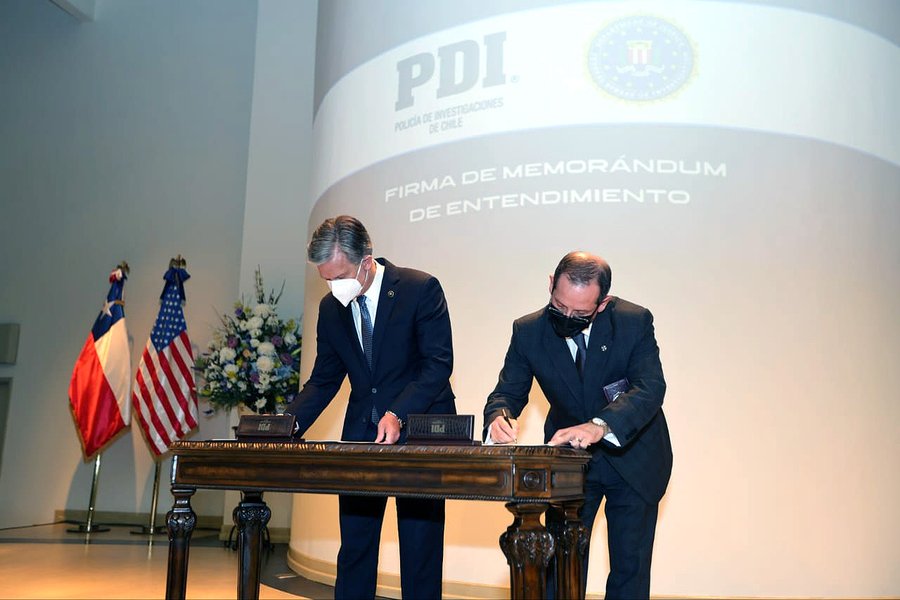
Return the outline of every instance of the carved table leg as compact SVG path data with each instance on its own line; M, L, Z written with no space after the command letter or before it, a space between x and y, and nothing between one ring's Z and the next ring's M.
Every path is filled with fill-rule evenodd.
M582 499L551 506L550 510L556 513L556 518L547 520L550 524L550 532L553 536L555 541L556 573L556 598L563 599L584 599L586 591L584 584L584 566L583 561L589 542L589 536L586 528L577 515L583 503Z
M546 595L546 569L554 551L554 542L552 537L540 522L540 517L548 509L546 504L527 504L507 503L506 508L515 515L513 523L500 538L500 544L510 566L511 580L511 597L515 599L543 599Z
M234 522L238 530L239 550L239 560L238 599L257 600L259 596L260 563L261 555L261 535L271 516L271 511L262 499L262 492L243 492L241 501L233 513Z
M177 488L173 486L172 493L175 498L175 502L172 509L167 513L167 527L169 546L166 598L173 600L183 600L186 596L187 571L190 539L197 520L190 504L190 499L196 490L192 488Z

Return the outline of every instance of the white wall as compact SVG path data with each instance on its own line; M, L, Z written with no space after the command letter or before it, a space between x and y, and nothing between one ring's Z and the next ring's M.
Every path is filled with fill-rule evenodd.
M186 285L188 330L195 343L204 347L218 316L238 295L247 171L257 14L257 3L238 0L124 2L98 1L95 21L80 23L51 3L31 0L0 1L0 256L0 321L21 323L21 338L17 365L0 367L0 377L14 378L0 481L0 527L51 521L55 509L87 509L93 465L84 463L68 406L67 391L71 369L108 289L107 274L119 260L128 259L132 270L126 289L128 329L133 339L132 361L135 368L152 326L169 258L181 252L193 277ZM114 442L103 455L97 509L101 511L148 512L154 465L136 424L130 433ZM221 515L221 493L199 492L193 504L200 515ZM198 439L224 434L226 420L202 418ZM164 462L160 511L172 506L166 483L169 461Z

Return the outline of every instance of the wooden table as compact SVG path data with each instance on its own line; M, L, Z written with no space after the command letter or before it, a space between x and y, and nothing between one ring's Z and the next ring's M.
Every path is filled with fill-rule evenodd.
M233 514L239 537L238 598L258 599L262 533L272 513L261 497L265 491L502 501L513 515L513 522L500 537L500 546L510 566L512 598L544 598L546 589L545 569L554 555L557 561L557 598L584 598L582 557L588 544L588 535L577 514L583 502L584 469L590 454L570 448L538 446L467 446L387 445L327 442L274 443L226 441L185 441L174 443L171 480L174 505L167 515L169 550L166 598L185 599L190 538L197 520L189 501L197 489L239 490L243 496ZM540 516L550 509L558 516L550 532L541 523Z

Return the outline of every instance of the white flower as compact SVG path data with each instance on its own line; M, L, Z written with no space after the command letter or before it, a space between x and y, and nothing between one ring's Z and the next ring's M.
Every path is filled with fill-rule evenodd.
M257 362L257 367L260 372L260 379L262 379L263 373L271 372L274 368L274 363L273 359L269 356L264 355L260 356Z
M210 397L211 406L230 407L243 402L258 411L265 410L280 398L282 403L286 402L285 398L295 392L297 374L292 365L283 366L280 353L290 351L301 343L300 334L295 329L295 321L282 322L277 313L277 297L273 293L267 299L262 293L262 277L257 273L256 292L252 306L240 302L234 303L234 312L222 318L222 325L215 332L205 354L194 363L201 372L202 395ZM272 343L273 336L278 344Z

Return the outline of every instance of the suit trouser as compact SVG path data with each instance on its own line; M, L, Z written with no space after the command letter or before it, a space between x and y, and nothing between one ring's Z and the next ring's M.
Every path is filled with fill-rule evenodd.
M607 521L607 537L610 565L610 570L606 586L606 600L637 600L649 598L651 558L658 512L658 503L648 504L617 472L601 452L596 452L589 464L585 482L585 502L579 515L590 536L601 501L606 498L604 510ZM548 575L548 598L552 598L555 579L555 564L551 563ZM584 556L583 577L587 579L589 551Z
M441 595L445 501L396 498L399 537L402 598L407 599L439 599ZM375 597L380 537L387 498L382 497L339 496L341 547L338 555L335 599L362 599Z

